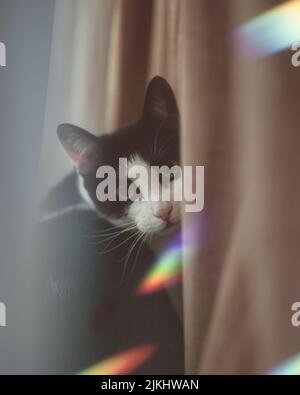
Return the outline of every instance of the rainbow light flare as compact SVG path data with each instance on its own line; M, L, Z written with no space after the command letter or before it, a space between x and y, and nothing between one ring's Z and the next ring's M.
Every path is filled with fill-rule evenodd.
M159 290L165 287L178 283L181 279L182 272L181 265L181 245L174 245L165 252L158 261L151 269L144 280L138 288L138 293L143 294L151 293Z
M294 357L285 362L276 368L269 372L270 375L300 375L300 355L298 355Z
M157 349L157 345L153 344L147 344L133 348L109 358L102 361L80 372L80 375L114 375L129 374L138 367L151 357Z
M198 216L193 219L186 228L182 243L181 240L180 234L176 235L169 246L159 259L153 265L145 277L139 285L137 291L140 294L149 294L176 284L182 279L182 254L186 257L192 255L210 242L210 229L208 217L202 213L200 217Z
M234 31L233 38L240 49L253 59L258 59L283 50L292 47L292 45L298 42L300 43L300 0L293 0L278 6L277 6L255 18Z

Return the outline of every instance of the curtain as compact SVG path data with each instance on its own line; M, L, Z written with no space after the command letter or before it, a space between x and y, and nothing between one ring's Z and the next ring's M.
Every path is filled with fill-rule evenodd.
M80 100L69 114L70 121L76 121L96 132L108 132L138 116L141 110L145 88L150 78L157 74L164 76L175 90L181 114L182 164L205 166L205 208L197 215L183 212L183 239L198 248L192 253L183 255L183 289L186 373L263 373L284 359L300 351L299 331L291 325L291 304L299 300L300 216L300 188L298 172L300 168L300 135L297 129L297 119L300 95L299 85L300 73L290 65L290 56L285 52L257 61L246 59L232 44L230 32L237 27L281 2L272 0L233 0L224 2L209 0L113 0L105 14L102 7L106 1L87 2L97 7L91 11L93 17L81 26L80 32L93 31L93 35L86 37L74 32L74 43L85 44L86 59L79 54L72 58L81 72L72 74L77 81L70 102ZM87 12L86 3L78 0L75 7L79 19ZM101 69L90 53L95 54L97 44L102 58L107 62ZM96 30L105 24L105 35ZM189 231L192 225L195 230L191 236Z
M40 163L40 179L39 188L40 200L44 197L48 190L70 171L70 163L65 154L57 142L56 129L59 124L69 122L82 127L96 134L103 133L105 129L105 114L107 110L106 95L106 79L107 55L109 46L114 2L110 0L61 0L55 2L54 20L48 84L48 88Z
M187 1L182 12L181 46L182 50L181 95L183 158L197 164L204 163L206 172L205 209L199 219L199 232L195 237L195 243L200 242L201 232L210 232L209 242L191 258L184 261L186 352L187 371L206 373L252 373L265 372L280 361L298 352L300 345L297 329L291 325L291 305L299 299L299 214L299 185L297 181L299 166L297 122L299 95L297 88L300 76L290 64L290 54L286 52L255 62L244 58L229 45L230 30L279 3L267 1L240 1L219 3L206 1ZM185 219L185 233L190 223L186 214ZM206 214L208 219L200 219Z
M108 107L106 115L106 130L113 130L136 118L141 113L144 95L147 83L155 75L161 75L168 79L175 90L177 83L177 60L178 46L179 0L124 0L115 0L111 42L109 53L108 82L107 87Z

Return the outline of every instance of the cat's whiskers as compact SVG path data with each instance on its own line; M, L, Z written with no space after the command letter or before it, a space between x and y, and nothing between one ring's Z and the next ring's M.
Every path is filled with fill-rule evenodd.
M144 236L145 232L140 233L140 231L138 231L138 233L136 237L133 241L130 248L125 257L123 273L122 278L123 281L127 268L127 265L130 258L131 254L133 251L138 242L140 241L143 236Z
M111 252L115 250L128 241L132 238L136 236L137 232L138 233L140 232L138 231L132 234L127 238L117 245L110 249L109 250L105 249L101 252L106 253ZM111 243L112 242L108 243L111 244Z
M124 231L124 230L131 229L129 228L136 226L134 225L128 225L128 226L120 228L117 228L109 232L105 233L99 233L92 236L95 238L102 238L107 236L111 236L112 235L117 234Z
M118 231L120 229L128 227L130 225L134 225L134 221L129 222L125 223L124 223L117 225L112 226L101 230L94 233L89 234L90 237L97 237L100 235L105 235L110 233L114 233L114 231Z
M149 241L149 245L152 246L152 242L154 234L152 231L150 234Z
M92 242L92 244L99 244L110 241L111 240L109 244L111 244L111 242L122 234L130 231L136 228L136 225L134 224L132 225L125 228L127 229L120 230L118 229L110 234L106 235L98 235L101 236L101 239L96 241Z
M137 252L135 256L134 262L132 266L131 272L133 272L136 266L136 263L141 250L146 240L149 235L148 233L143 232L135 245L139 242L140 242L140 245L138 247Z

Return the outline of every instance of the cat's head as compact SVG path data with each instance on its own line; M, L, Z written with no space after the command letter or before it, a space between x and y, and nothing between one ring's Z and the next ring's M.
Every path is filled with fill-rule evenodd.
M142 232L151 233L163 231L180 220L180 202L173 199L166 201L162 199L149 199L152 184L147 183L151 177L146 178L146 172L149 176L151 166L167 166L171 168L175 165L179 165L179 115L173 91L165 79L158 77L154 77L149 84L145 96L143 112L139 120L131 125L117 130L111 134L97 137L78 127L67 124L60 125L58 129L58 136L64 148L75 163L82 182L83 192L97 210L114 222L123 222L132 223ZM118 177L116 179L116 201L100 201L97 196L97 188L102 180L96 177L97 169L103 166L109 166L116 170L117 176L123 172L119 165L119 158L127 158L129 170L136 166L142 166L146 169L145 178L142 174L138 179L127 179L128 185L133 185L137 192L138 197L133 201L129 198L125 201L120 201ZM158 174L159 189L168 186L172 188L176 182L176 176L171 175L170 183ZM143 195L147 188L147 200Z

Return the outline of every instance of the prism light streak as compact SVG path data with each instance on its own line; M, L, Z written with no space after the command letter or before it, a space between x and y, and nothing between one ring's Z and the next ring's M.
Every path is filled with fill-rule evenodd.
M300 42L300 0L291 0L264 13L245 24L233 32L233 39L240 49L253 59L259 59L291 47L295 43Z
M271 375L300 375L300 356L298 353L298 355L281 364L270 372L268 373Z
M102 361L84 370L79 373L81 375L114 375L129 374L153 356L157 348L157 344L147 344L133 348L109 358Z
M169 246L159 259L155 262L138 287L137 292L139 294L148 294L153 293L174 285L180 282L182 278L182 256L191 257L202 248L211 242L211 236L210 223L207 214L200 213L202 214L194 218L186 227L184 241L181 240L180 234L177 234L169 245Z
M175 245L166 251L158 261L151 269L144 280L140 285L138 289L138 293L143 294L151 293L159 290L165 287L178 283L181 279L182 272L181 267L181 249L180 245Z

